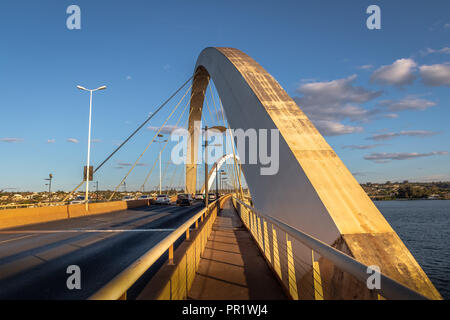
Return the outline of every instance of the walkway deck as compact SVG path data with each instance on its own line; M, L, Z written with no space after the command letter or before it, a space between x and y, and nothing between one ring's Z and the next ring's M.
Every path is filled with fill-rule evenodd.
M287 299L286 295L262 256L251 236L242 223L229 200L225 203L222 211L218 215L200 262L193 284L187 299L204 300L229 300L267 299L274 300Z

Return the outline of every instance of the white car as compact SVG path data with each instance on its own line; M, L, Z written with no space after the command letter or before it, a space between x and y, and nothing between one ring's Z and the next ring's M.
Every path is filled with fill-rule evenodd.
M168 195L163 194L156 196L156 200L155 202L156 204L160 204L163 205L161 204L169 205L170 203L170 197L169 199Z
M80 204L85 203L85 196L77 196L75 199L70 202L70 204ZM91 200L89 197L89 202L91 202Z
M152 198L148 195L142 195L137 199L140 200L147 200Z
M202 193L199 193L195 194L195 195L194 199L197 200L202 200L204 199L204 195Z

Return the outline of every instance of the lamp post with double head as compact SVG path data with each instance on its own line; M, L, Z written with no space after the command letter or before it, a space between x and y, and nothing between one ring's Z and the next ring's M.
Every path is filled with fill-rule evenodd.
M161 167L161 160L162 162L161 156L162 154L161 143L164 143L168 141L169 140L162 140L163 137L165 137L161 134L159 134L156 136L160 139L158 140L154 139L153 141L157 143L159 143L159 150L160 148L159 157L159 194L163 193L162 192L162 184Z
M91 130L92 108L92 93L99 90L103 90L106 89L106 86L102 86L95 89L87 89L83 86L77 85L78 89L90 92L90 100L89 119L88 140L87 160L86 173L86 190L85 197L86 211L88 211L88 199L89 201L88 195L89 189L90 167L90 154L91 134Z

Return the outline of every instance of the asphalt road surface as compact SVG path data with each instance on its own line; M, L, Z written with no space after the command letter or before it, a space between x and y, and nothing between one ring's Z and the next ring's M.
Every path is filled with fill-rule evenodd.
M5 230L0 230L0 299L86 299L170 233L204 207L203 203L194 203L191 207L161 206L151 206L106 214L53 222ZM68 289L66 282L70 274L66 272L69 265L78 265L81 271L81 289ZM145 282L158 269L156 264L140 282ZM136 291L144 284L137 283L134 289ZM158 265L164 262L162 258Z

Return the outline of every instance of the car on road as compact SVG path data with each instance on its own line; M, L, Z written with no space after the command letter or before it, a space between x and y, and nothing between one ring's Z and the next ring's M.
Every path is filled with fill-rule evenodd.
M137 199L140 200L148 200L153 198L148 195L142 195Z
M122 198L122 201L129 201L134 200L134 198L130 196L126 196Z
M85 203L85 196L77 196L74 200L70 201L70 204L80 204ZM89 202L91 202L91 200L89 197Z
M170 203L170 197L168 195L164 194L161 194L156 197L155 203L161 205L169 205Z
M216 194L214 193L209 193L209 194L208 198L209 202L216 200Z
M194 198L196 199L194 200L203 200L204 199L204 195L201 193L196 193Z
M176 204L180 206L190 206L192 203L193 199L191 195L192 194L178 194Z

